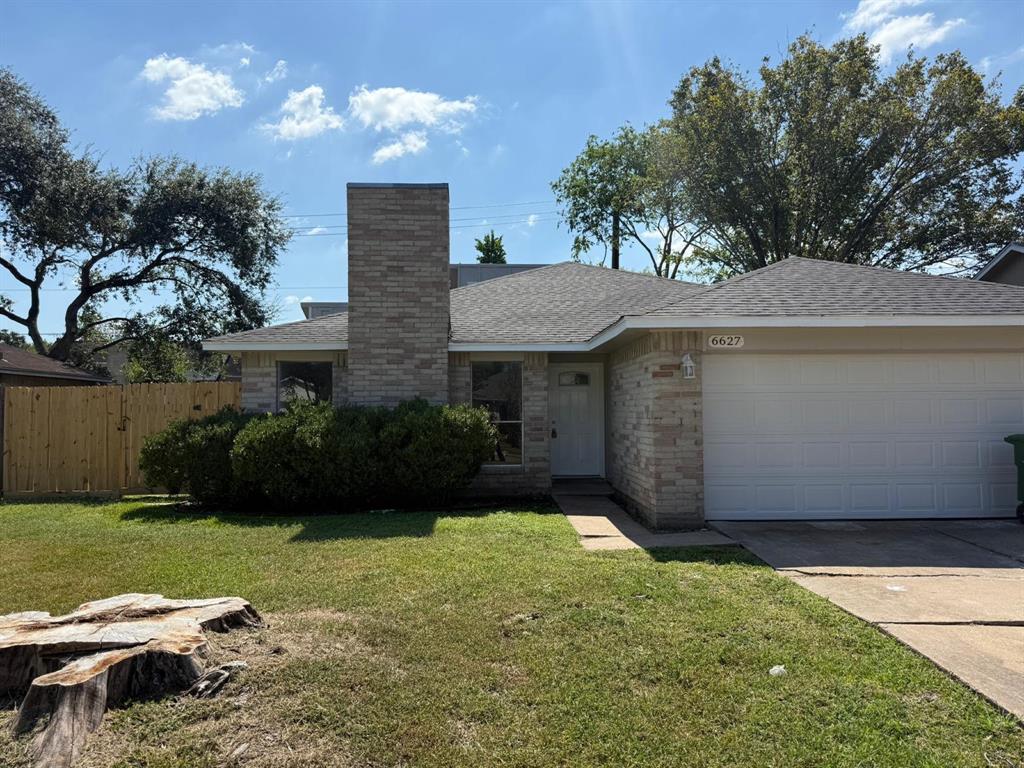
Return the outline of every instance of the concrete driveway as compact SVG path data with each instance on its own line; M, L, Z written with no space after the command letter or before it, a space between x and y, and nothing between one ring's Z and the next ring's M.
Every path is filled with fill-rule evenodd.
M714 526L794 581L896 637L1004 709L1024 720L1024 526L1013 520L957 521L903 521L719 523Z

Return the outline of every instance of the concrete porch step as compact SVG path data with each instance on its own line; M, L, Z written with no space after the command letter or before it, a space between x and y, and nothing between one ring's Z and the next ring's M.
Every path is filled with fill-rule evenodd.
M552 496L612 496L613 488L604 478L596 477L573 477L571 478L555 478L552 483Z

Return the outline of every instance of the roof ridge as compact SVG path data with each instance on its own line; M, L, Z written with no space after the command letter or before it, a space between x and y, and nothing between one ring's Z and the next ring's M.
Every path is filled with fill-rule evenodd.
M1024 286L979 281L971 278L959 277L948 275L897 269L870 264L862 264L824 259L815 259L804 257L788 257L793 260L818 264L826 264L855 269L868 270L872 272L898 276L898 279L908 278L913 279L917 278L946 281L948 283L977 286L979 290L1008 289L1012 292L1024 290Z
M574 262L562 261L531 268L508 274L490 278L476 282L450 289L452 293L472 288L497 281L504 280L535 272L539 272L553 268L568 265ZM507 265L511 267L516 265Z
M655 313L667 308L706 294L718 289L735 284L749 277L766 271L786 262L789 259L783 259L753 270L751 270L705 286L703 290L696 291L684 299L674 300L666 304L647 311L643 315Z

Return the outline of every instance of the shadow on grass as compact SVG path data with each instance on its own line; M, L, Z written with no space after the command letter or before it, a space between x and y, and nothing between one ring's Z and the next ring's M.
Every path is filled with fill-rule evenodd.
M467 508L427 510L392 510L336 512L302 515L280 514L249 514L227 510L208 509L187 503L164 503L147 504L120 514L123 521L162 524L170 524L212 520L224 525L256 528L265 527L276 528L302 526L291 538L291 542L313 542L352 539L420 538L432 535L439 519L447 517L484 517L497 512L529 511L540 514L558 514L557 508L546 504L525 505L521 504L478 506Z
M714 565L765 565L761 560L739 545L731 546L670 548L658 548L647 550L648 556L657 562L666 563L674 562L685 563L702 563Z

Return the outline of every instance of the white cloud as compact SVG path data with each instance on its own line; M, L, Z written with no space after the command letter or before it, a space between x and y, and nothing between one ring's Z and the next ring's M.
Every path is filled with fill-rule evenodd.
M251 59L248 57L242 57L239 61L240 68L245 68L249 67L251 63Z
M299 296L295 295L288 295L283 298L286 305L294 305L299 304L303 302L309 302L314 300L312 296L308 295L300 298Z
M240 107L244 100L244 93L235 87L230 74L213 71L202 64L192 62L182 57L171 57L163 55L147 60L141 73L144 79L152 83L170 82L164 94L164 103L152 110L159 120L193 120L204 114L213 114L225 107Z
M871 42L880 47L879 58L884 63L890 63L894 56L901 54L912 46L917 49L927 48L943 41L956 29L967 22L960 17L938 22L933 12L909 15L898 15L901 9L923 5L927 0L860 0L856 9L851 13L841 15L845 20L844 29L848 32L866 32Z
M266 73L263 78L263 82L268 83L272 83L283 79L287 76L288 72L287 62L283 59L277 61L273 68Z
M460 100L448 100L435 93L409 90L401 87L387 87L370 90L363 84L349 96L349 108L351 115L365 127L371 127L377 130L397 131L409 126L417 126L438 129L453 133L461 131L465 119L477 111L477 97L469 96Z
M328 231L325 227L319 226L315 226L308 230L306 234L311 235L316 235L324 233Z
M381 164L408 154L417 154L425 149L428 144L425 134L419 130L405 133L396 140L390 143L382 145L373 153L372 160L373 164Z
M1001 68L1012 65L1024 60L1024 46L1023 46L1003 56L986 56L981 59L980 64L981 69L986 73L993 69Z
M895 11L901 8L922 5L926 0L860 0L856 9L851 13L841 15L846 21L844 27L848 32L857 32L871 29L880 25L895 15Z
M344 126L344 121L331 107L324 104L325 99L323 89L317 85L312 85L301 91L290 91L279 111L283 115L277 123L265 124L261 127L271 133L276 140L292 141L314 137L330 130L341 130Z
M529 214L527 221L527 226L531 228L535 226L537 222L537 214Z

